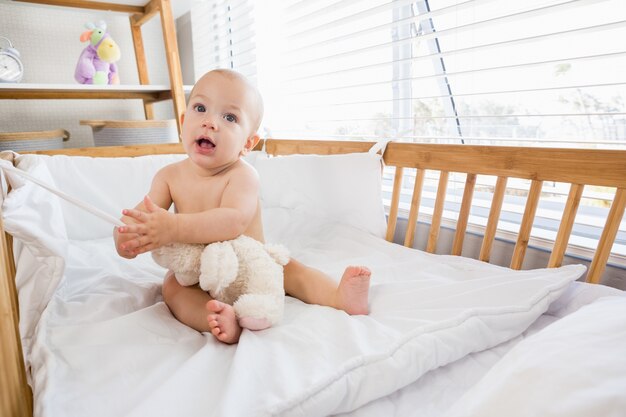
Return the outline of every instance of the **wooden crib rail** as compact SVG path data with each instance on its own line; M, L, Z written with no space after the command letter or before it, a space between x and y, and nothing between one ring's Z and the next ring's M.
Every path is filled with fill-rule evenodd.
M626 188L626 167L625 163L626 151L612 150L545 148L461 145L401 143L390 142L386 148L385 161L388 165L456 172L520 178L544 181L551 181Z
M585 185L616 187L616 193L600 240L587 275L587 282L598 283L604 270L624 212L626 203L626 151L480 146L389 143L384 155L385 163L396 167L387 234L387 239L392 240L395 233L403 168L417 168L417 174L409 216L409 225L405 240L405 246L412 246L421 191L425 170L440 171L440 177L426 251L435 253L441 221L449 172L466 173L467 177L451 253L457 256L461 254L471 201L477 175L489 175L498 177L479 258L488 263L496 231L508 179L515 178L531 180L531 185L511 261L510 268L521 269L540 197L542 184L546 181L569 183L571 188L548 267L560 266L570 237L576 213Z

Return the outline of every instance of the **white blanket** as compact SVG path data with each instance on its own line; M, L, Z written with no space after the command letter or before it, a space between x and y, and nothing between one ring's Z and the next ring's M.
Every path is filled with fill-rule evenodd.
M548 326L533 337L519 343L487 373L485 377L462 397L445 417L484 417L505 415L518 417L545 416L575 417L598 416L623 416L626 412L626 362L623 356L626 345L626 299L622 296L603 298Z
M565 293L521 335L493 348L468 355L458 361L429 372L413 383L387 396L371 402L349 413L341 414L342 417L369 417L390 416L413 417L448 417L452 405L458 416L482 417L510 415L549 416L554 408L572 412L572 407L587 416L619 414L625 407L619 407L619 396L624 390L625 363L620 358L626 345L625 336L626 316L615 314L617 308L626 309L626 298L623 291L603 286L577 282L570 285ZM537 332L555 334L565 316L570 330L566 334L558 333L559 343L545 344L542 336L535 337ZM508 353L518 349L519 344L520 349L541 351L538 356L527 361L518 361ZM489 377L499 369L501 374L509 375L507 379ZM572 373L589 379L583 384L571 377ZM518 401L516 408L510 406L511 398ZM592 332L586 324L596 323ZM594 396L589 396L586 390L594 390ZM586 321L581 325L579 321L581 317ZM542 390L546 395L535 395ZM574 355L578 360L572 361Z
M284 323L262 332L244 332L237 346L226 346L177 322L160 299L159 286L163 273L147 255L133 261L119 261L110 239L71 242L65 278L42 317L34 349L36 414L52 416L114 415L153 416L327 415L350 411L412 383L429 371L518 336L585 270L580 265L557 269L517 272L462 258L431 255L397 246L347 226L320 223L279 209L266 213L267 222L274 222L272 239L279 238L301 259L337 276L347 263L368 263L374 272L370 316L352 317L328 307L310 306L288 297Z

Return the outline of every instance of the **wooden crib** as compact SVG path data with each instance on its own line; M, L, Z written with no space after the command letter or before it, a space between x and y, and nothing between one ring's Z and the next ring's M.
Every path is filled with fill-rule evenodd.
M461 255L477 175L488 175L498 177L478 259L489 262L508 179L513 178L532 180L514 249L510 268L521 269L528 245L532 225L541 195L541 188L544 180L572 184L547 267L559 267L562 262L585 185L616 187L616 192L587 275L587 282L599 283L608 260L626 205L626 151L456 145L399 143L389 142L383 155L386 166L396 167L388 219L387 240L393 241L397 224L403 174L406 169L417 169L408 218L409 227L404 237L404 244L409 247L413 244L426 170L440 171L439 184L425 251L435 252L441 227L446 189L450 173L467 173L466 180L451 251L451 255ZM0 376L0 415L5 416L32 416L32 401L24 367L18 327L19 321L11 236L3 232L1 241L3 265L0 278L0 362L2 369ZM368 151L375 142L338 141L280 140L270 139L257 145L273 155L306 154L336 154ZM107 157L134 156L153 154L184 153L180 144L158 145L70 149L35 153Z

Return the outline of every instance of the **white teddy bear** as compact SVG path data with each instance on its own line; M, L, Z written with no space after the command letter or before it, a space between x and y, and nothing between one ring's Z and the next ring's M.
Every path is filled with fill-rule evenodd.
M188 286L199 283L201 288L209 293L214 299L233 305L237 317L240 325L251 330L261 330L276 324L282 319L284 304L283 266L289 262L289 253L283 246L263 244L249 237L242 235L233 240L208 244L171 244L152 251L152 255L157 264L174 271L176 278L181 285Z

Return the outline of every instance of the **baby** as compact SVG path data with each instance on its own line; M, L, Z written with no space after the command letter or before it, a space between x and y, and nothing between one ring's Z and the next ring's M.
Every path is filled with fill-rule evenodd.
M259 140L257 132L263 116L263 102L259 92L246 78L234 71L221 69L208 72L199 79L192 90L185 114L181 117L182 127L181 140L188 158L164 167L154 176L149 194L133 209L124 210L122 220L126 225L113 230L116 248L121 257L130 258L173 242L188 243L208 243L233 239L242 234L263 242L264 238L261 217L258 174L241 157L252 150ZM317 270L292 259L284 268L284 284L286 293L307 303L329 306L343 310L350 314L367 314L370 271L362 266L348 266L339 283ZM242 329L237 320L233 307L213 299L198 286L185 287L180 285L171 271L166 274L163 285L163 299L175 317L183 323L199 331L210 332L221 342L232 344L238 342ZM173 203L176 213L167 211Z

